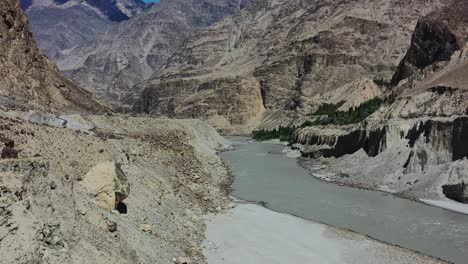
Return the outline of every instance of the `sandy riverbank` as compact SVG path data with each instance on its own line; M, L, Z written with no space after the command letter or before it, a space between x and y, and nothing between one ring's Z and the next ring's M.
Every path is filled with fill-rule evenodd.
M213 215L207 215L207 232L203 252L209 263L215 264L219 263L230 264L263 264L286 263L290 264L301 263L340 264L432 264L445 262L404 249L379 242L364 236L344 230L331 227L289 215L275 212L255 204L239 204L235 207L222 214Z

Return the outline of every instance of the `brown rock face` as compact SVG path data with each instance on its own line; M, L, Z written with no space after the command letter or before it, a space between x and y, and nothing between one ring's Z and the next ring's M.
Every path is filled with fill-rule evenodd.
M162 84L178 79L209 80L232 78L255 80L251 89L259 86L263 105L267 113L281 111L297 113L304 116L316 110L321 103L315 99L365 77L370 80L377 79L390 80L410 44L410 38L418 19L441 6L440 1L345 1L290 0L286 1L254 1L248 8L206 29L196 32L168 61L161 75L145 83L138 85L135 90L166 90ZM150 93L154 95L160 94L165 96L170 93L159 91L145 91L144 96ZM185 92L173 92L170 96L177 101ZM221 88L226 92L230 90L231 86L226 85ZM180 106L191 109L198 107L193 105ZM336 98L340 101L346 99Z
M467 41L468 33L468 19L466 15L468 9L466 1L456 0L441 10L433 13L424 18L419 21L413 34L410 47L405 57L400 64L392 80L392 85L395 86L402 80L408 78L429 66L437 63L450 61L452 55L463 47Z
M19 0L12 0L0 2L0 99L4 102L4 106L8 104L15 106L24 107L31 106L56 110L84 111L85 110L93 111L104 110L102 106L93 100L91 95L64 78L58 73L54 65L39 53L29 27L27 19L23 12Z

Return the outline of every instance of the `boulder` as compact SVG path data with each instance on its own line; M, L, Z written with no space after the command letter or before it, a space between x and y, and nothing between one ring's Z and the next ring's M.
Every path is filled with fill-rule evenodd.
M118 164L111 162L105 162L96 165L86 174L81 184L87 189L88 193L96 197L98 205L102 208L108 210L112 210L117 209L119 203L121 203L129 194L130 188L125 175Z

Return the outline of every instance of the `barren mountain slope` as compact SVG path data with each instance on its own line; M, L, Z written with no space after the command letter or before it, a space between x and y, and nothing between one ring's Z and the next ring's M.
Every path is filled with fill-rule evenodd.
M445 199L449 205L455 201L468 204L468 173L468 164L465 160L468 156L468 61L467 53L468 23L466 16L468 5L466 0L447 1L447 6L428 15L420 20L414 32L410 46L394 75L388 100L372 115L363 122L344 126L310 126L300 129L296 134L294 139L304 156L322 158L318 163L309 161L315 175L334 181L371 188L381 188L414 198Z
M352 1L298 1L278 1L254 1L251 7L207 29L198 32L168 61L162 74L151 80L138 85L133 90L137 91L146 89L140 102L135 105L138 111L175 117L201 117L207 119L215 119L219 127L229 129L229 126L246 126L245 132L251 130L253 123L259 123L258 110L264 107L268 113L279 110L302 114L308 114L314 111L319 105L316 100L311 99L322 93L332 91L361 78L390 80L395 70L410 44L410 37L418 18L442 6L439 0L427 1L370 1L366 0ZM226 105L208 104L199 98L204 98L206 93L219 94L235 89L240 84L234 80L249 82L250 87L243 89L246 93L237 92L235 96L239 98L251 98L257 105L243 110L240 114L235 106L231 111L225 111ZM231 85L210 85L225 79L231 80ZM230 116L239 114L244 117L230 120ZM184 85L178 85L182 78ZM208 91L205 87L214 88ZM261 95L259 99L253 97Z
M61 76L53 64L40 54L29 28L27 19L23 12L19 0L13 0L9 1L1 1L0 6L0 95L3 108L9 105L27 108L31 106L56 110L79 111L100 111L105 108L92 99L92 95Z
M95 38L97 34L101 33L114 23L123 21L143 11L147 6L142 0L120 0L116 1L108 0L88 0L84 1L74 0L22 0L23 7L26 11L36 40L41 51L45 53L50 58L55 59L62 51L85 43Z
M214 150L228 147L215 130L198 121L188 120L160 120L149 118L136 118L121 116L56 116L37 113L6 112L0 111L1 129L0 189L2 193L0 200L0 247L1 263L29 264L33 263L66 264L97 263L144 264L194 263L206 263L201 248L205 226L202 215L208 212L218 212L227 206L228 199L222 187L227 181L227 172Z
M161 67L191 33L196 30L210 25L226 16L237 12L242 5L242 0L204 0L200 1L190 0L163 0L142 14L130 20L121 23L112 27L95 40L65 52L58 60L59 68L68 76L84 87L111 101L125 101L123 94L129 91L134 84L151 77L154 73L158 73Z

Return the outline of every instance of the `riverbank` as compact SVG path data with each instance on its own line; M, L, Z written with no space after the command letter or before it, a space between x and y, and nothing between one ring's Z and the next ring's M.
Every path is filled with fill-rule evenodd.
M379 242L362 235L299 218L294 216L275 212L259 205L246 203L238 203L235 207L221 214L211 214L206 217L207 231L203 252L209 263L242 264L284 263L293 264L313 263L330 264L437 264L448 263L434 258L418 254L409 250Z
M235 137L229 139L237 148L233 151L224 152L220 154L224 161L230 166L230 170L235 178L232 188L232 195L246 201L251 201L274 211L296 216L311 221L337 227L367 236L378 241L409 249L415 252L449 261L453 263L465 263L468 253L465 249L468 244L468 223L466 215L451 212L408 199L404 199L384 192L350 187L340 184L329 183L311 176L310 171L299 165L293 152L282 144L275 142L254 143L248 138Z
M383 184L379 184L372 179L364 175L360 177L355 176L351 177L342 171L337 171L340 169L328 169L339 163L334 158L328 159L322 159L316 160L308 158L299 158L298 164L309 171L311 176L322 181L335 184L342 185L354 188L382 192L387 193L398 197L410 200L446 210L467 215L468 215L468 204L460 203L442 196L439 191L434 191L435 187L431 186L426 189L427 193L425 193L423 189L398 191L393 189L387 185Z

